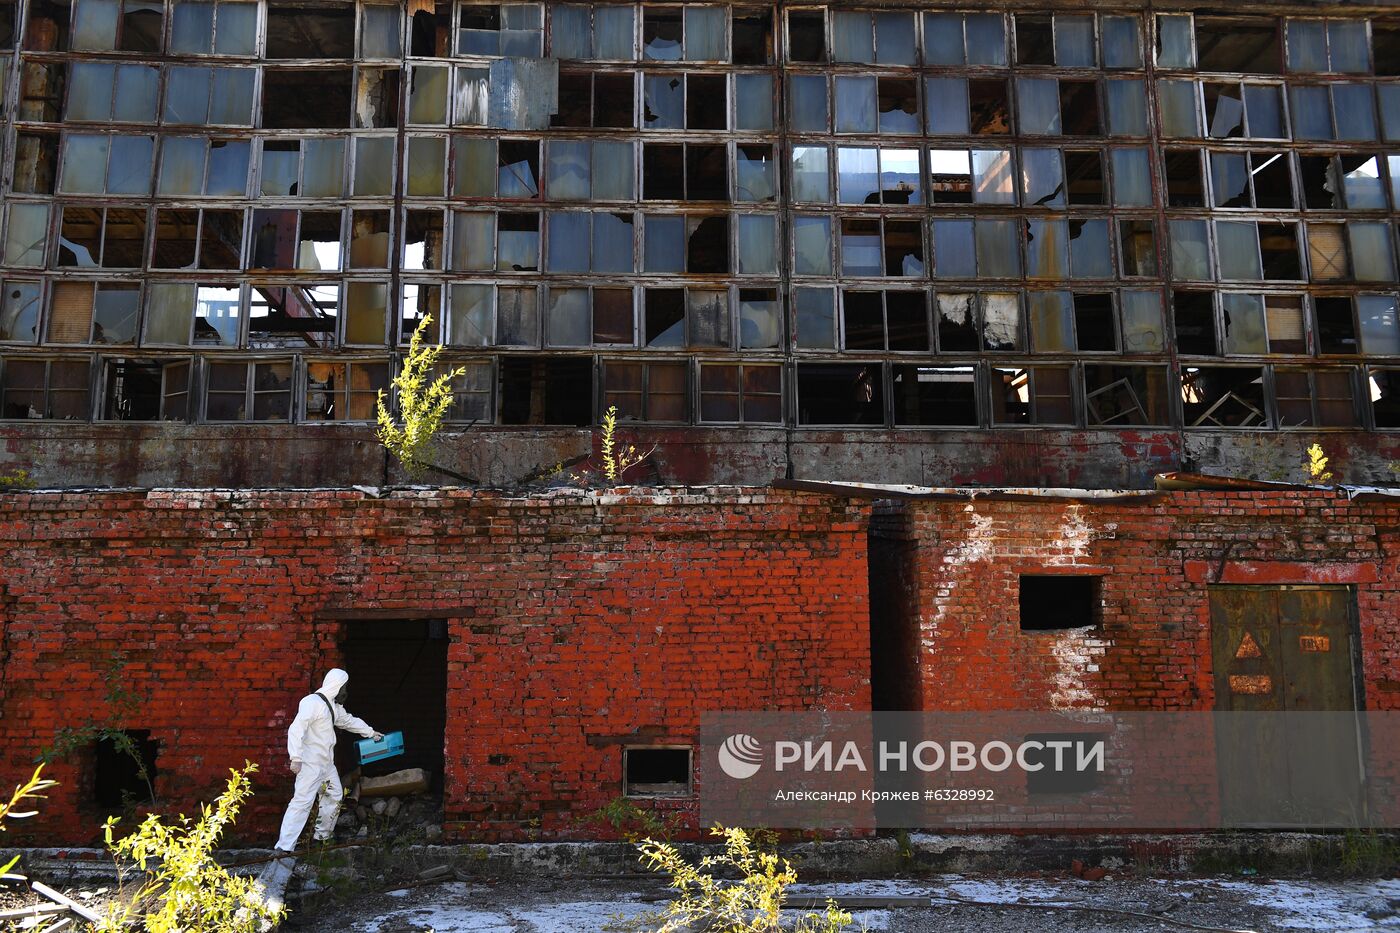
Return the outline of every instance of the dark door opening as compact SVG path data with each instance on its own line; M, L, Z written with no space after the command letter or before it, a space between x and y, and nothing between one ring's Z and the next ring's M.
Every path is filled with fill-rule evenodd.
M428 772L433 792L441 791L444 760L448 640L446 620L358 620L345 623L342 640L343 667L349 675L347 710L383 732L402 731L404 738L405 754L364 765L363 774L377 776L408 768L421 768ZM348 738L338 743L338 758L343 772L358 765L357 739Z

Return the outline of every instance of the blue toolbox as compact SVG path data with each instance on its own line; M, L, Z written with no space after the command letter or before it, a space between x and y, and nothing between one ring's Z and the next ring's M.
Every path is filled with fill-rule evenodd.
M357 742L361 765L404 754L404 741L402 732L396 731L384 734L382 740L364 739Z

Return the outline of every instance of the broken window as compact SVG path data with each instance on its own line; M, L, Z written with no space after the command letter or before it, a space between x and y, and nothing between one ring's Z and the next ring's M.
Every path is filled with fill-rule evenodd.
M54 283L50 299L48 341L58 343L130 344L135 343L139 306L139 288L135 283L62 281Z
M623 797L688 797L692 795L691 776L692 769L690 748L643 748L629 747L623 749Z
M38 341L40 310L40 283L6 279L0 286L0 342L7 342L33 344Z
M779 423L783 420L782 403L782 369L779 365L739 364L702 364L700 368L700 421L705 422L734 423Z
M99 268L135 268L142 266L146 231L146 215L144 210L93 208L71 205L63 207L55 264L60 267Z
M931 199L935 204L952 203L1014 204L1016 199L1015 174L1010 150L1001 149L953 150L930 149L929 154L929 168ZM869 150L846 150L841 151L863 152Z
M153 282L147 288L143 338L143 345L205 346L238 347L240 339L241 309L241 291L236 284L206 284Z
M158 54L162 48L164 9L163 4L137 0L76 0L68 46L70 51L114 51ZM56 11L55 17L66 17L66 10Z
M1020 13L1015 16L1016 62L1020 65L1056 65L1056 36L1054 26L1054 16L1040 14Z
M991 418L992 424L1031 424L1066 425L1075 423L1071 383L1071 368L1067 366L1041 366L1024 368L992 368Z
M968 121L971 132L976 135L1008 135L1011 131L1011 109L1005 80L969 79L967 85Z
M927 12L923 14L924 62L933 65L992 65L1003 66L1007 64L1005 25L1001 13L961 13Z
M55 174L58 163L59 137L58 133L17 133L16 139L12 186L16 193L43 194L52 194L54 190Z
M1003 293L988 292L980 294L981 331L983 349L994 352L1024 349L1021 324L1020 297L1018 293Z
M166 196L200 196L245 197L247 192L250 157L250 143L245 140L210 139L205 137L166 136L162 138L160 167L157 185L158 194Z
M1075 327L1075 345L1080 352L1115 352L1119 349L1112 293L1105 292L1083 292L1075 291L1072 298Z
M344 189L345 139L323 138L295 140L265 138L262 142L261 155L261 193L266 196L281 197L341 197Z
M787 12L788 55L793 62L824 62L827 57L827 46L825 16L823 8L812 10L792 10Z
M169 210L157 209L155 218L156 236L151 262L152 268L223 270L234 270L242 267L243 214L242 210L185 209Z
M853 350L926 351L930 348L930 333L926 294L922 291L871 291L845 290L842 299L844 349Z
M839 202L849 204L922 204L918 150L840 147L837 160Z
M1101 604L1101 577L1075 574L1023 575L1019 577L1019 592L1018 596L1020 627L1021 631L1049 631L1092 627L1100 624Z
M921 226L915 221L900 221L889 219L847 217L842 219L841 251L843 275L920 277L924 275L924 255Z
M979 349L979 330L976 318L976 295L969 293L956 293L941 292L936 295L934 318L939 352L952 352L975 351Z
M48 204L18 202L9 204L6 209L7 221L4 244L4 262L7 266L30 267L44 267L50 208Z
M879 363L799 363L797 365L798 423L804 425L881 425L885 424L883 366Z
M1060 80L1059 85L1059 110L1061 114L1061 130L1065 135L1076 136L1099 136L1102 131L1099 117L1098 84L1094 81Z
M286 421L290 419L293 364L289 361L211 362L207 364L205 403L205 421Z
M1203 71L1280 74L1281 58L1278 21L1273 19L1245 19L1206 17L1197 17L1195 23L1196 44L1199 69Z
M1324 296L1313 298L1318 346L1318 352L1325 355L1338 354L1354 354L1358 352L1357 332L1351 298L1342 296Z
M423 340L431 345L443 342L441 336L444 317L442 301L443 289L441 285L412 281L403 282L400 294L400 307L397 343L407 344L418 327L431 315L431 319L424 333Z
M1307 346L1303 300L1301 296L1281 295L1265 295L1264 300L1269 353L1288 354L1302 354L1307 352Z
M1170 418L1167 391L1167 371L1165 367L1148 366L1086 365L1081 368L1084 382L1085 408L1089 425L1117 427L1166 425Z
M257 55L256 43L258 4L241 0L220 0L216 3L205 0L177 0L172 7L170 51L176 54L250 56Z
M1368 374L1369 395L1374 426L1379 429L1400 428L1400 369L1371 369Z
M355 11L352 6L337 7L312 5L304 2L286 2L275 0L267 6L267 44L266 57L270 59L350 59L354 57Z
M279 284L266 283L254 285L250 291L248 319L248 346L254 349L313 347L330 347L336 344L341 306L340 285L332 282L292 282Z
M268 67L263 72L261 126L268 129L300 129L347 128L351 126L354 74L351 68L317 69Z
M971 366L952 366L894 365L892 373L894 419L895 425L940 426L976 426L978 422L976 368Z
M1172 294L1176 340L1179 352L1186 355L1218 355L1213 292L1176 289Z
M187 420L189 416L189 394L191 366L188 360L174 361L137 360L126 358L103 359L103 402L100 414L103 420L138 421L173 420Z
M0 419L41 419L86 420L90 417L89 402L91 365L88 359L36 359L10 356L0 360Z
M643 200L695 200L730 201L727 146L721 144L664 144L648 143L643 146Z
M300 211L293 209L254 209L252 217L250 269L292 269L308 271L332 271L341 269L341 211Z
M1119 253L1122 265L1122 275L1130 277L1143 277L1156 276L1158 272L1154 223L1149 220L1139 220L1121 219L1119 223Z
M530 3L502 4L486 4L472 3L461 6L458 23L457 54L467 56L502 56L528 58L538 58L542 52L543 20L542 5Z
M1186 367L1182 369L1182 398L1184 423L1188 427L1269 427L1265 406L1262 368L1226 367Z
M684 423L690 421L687 364L679 362L644 362L609 360L603 364L603 408L617 407L620 418L634 421Z
M308 421L374 421L376 416L378 392L389 390L389 365L382 362L349 362L308 359L305 364L305 390L301 417Z

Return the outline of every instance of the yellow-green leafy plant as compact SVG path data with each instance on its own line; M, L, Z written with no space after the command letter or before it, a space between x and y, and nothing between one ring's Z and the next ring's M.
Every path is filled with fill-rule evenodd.
M148 816L131 835L116 841L117 818L110 818L104 826L106 846L121 866L134 865L143 877L133 893L124 890L117 906L111 908L96 929L101 933L116 933L132 924L146 933L257 933L271 928L282 920L285 910L266 904L254 879L232 876L214 860L214 853L225 831L234 824L241 805L251 794L250 775L258 770L256 765L246 761L242 769L231 769L226 788L212 805L204 804L196 821L180 815L173 825L166 825L156 813Z
M35 488L36 484L27 469L17 469L8 473L0 473L0 491L11 490L27 490Z
M787 888L798 879L789 861L757 846L749 833L741 828L714 826L710 833L725 840L722 853L703 857L693 866L669 843L647 839L639 844L641 861L651 870L667 873L675 896L663 913L664 922L654 933L676 933L701 929L715 933L778 933L783 930L798 933L839 933L852 925L853 917L830 899L822 912L808 912L784 924L781 915Z
M434 440L452 403L451 381L465 374L465 369L460 367L434 375L437 359L443 348L441 344L426 345L424 341L433 318L426 314L413 332L401 369L392 381L398 397L399 418L394 418L384 391L380 389L377 399L377 438L411 475L417 476L430 469L457 476L428 460Z
M24 783L16 786L8 801L0 797L0 832L5 831L4 821L29 818L37 814L37 810L22 810L16 809L27 800L45 799L44 791L57 785L56 781L43 779L41 775L44 765L39 764L29 779ZM20 856L16 856L0 867L0 874L7 874L18 862Z
M1308 458L1306 466L1310 482L1318 484L1330 482L1334 475L1327 469L1329 459L1321 445L1315 443L1306 450Z
M610 482L617 482L630 469L645 461L655 451L654 447L645 453L639 453L635 446L629 444L624 448L620 447L617 437L618 411L616 406L610 406L603 415L600 436L601 471Z

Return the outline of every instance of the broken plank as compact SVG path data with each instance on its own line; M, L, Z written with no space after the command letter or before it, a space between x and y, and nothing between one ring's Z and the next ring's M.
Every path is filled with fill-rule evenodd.
M61 893L39 882L30 881L30 886L32 890L48 898L58 904L62 904L70 911L76 914L83 919L93 923L100 923L104 919L102 915L90 909Z

